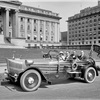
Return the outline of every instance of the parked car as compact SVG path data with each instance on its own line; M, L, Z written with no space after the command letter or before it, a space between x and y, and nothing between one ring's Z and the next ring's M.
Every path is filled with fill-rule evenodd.
M59 52L55 50L51 50L46 54L50 56L46 57L45 57L41 59L23 59L17 58L7 59L7 71L8 79L11 81L15 82L19 82L23 90L28 91L33 91L37 89L38 89L41 84L42 81L47 83L50 84L54 81L56 80L72 78L79 77L80 79L84 79L85 82L90 83L94 82L94 81L97 75L98 77L98 72L94 59L90 57L87 57L87 58L83 60L78 59L78 57L74 58L70 57L66 59L66 56L65 59L62 59L60 52Z

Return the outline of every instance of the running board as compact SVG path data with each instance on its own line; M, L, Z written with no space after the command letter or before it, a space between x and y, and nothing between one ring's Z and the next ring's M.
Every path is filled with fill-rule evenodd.
M82 72L70 71L72 72L68 72L66 73L73 74L80 74Z

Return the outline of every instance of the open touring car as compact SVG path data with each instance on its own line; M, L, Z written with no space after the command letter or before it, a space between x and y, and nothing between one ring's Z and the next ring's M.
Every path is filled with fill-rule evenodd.
M84 79L85 82L90 83L94 82L94 81L97 75L98 77L98 72L97 68L95 64L95 62L91 57L87 57L84 59L78 59L78 57L75 58L71 57L71 54L69 57L65 57L65 59L62 58L60 53L59 52L55 50L52 50L48 52L50 53L44 54L42 59L22 59L18 58L6 59L7 63L7 73L6 71L9 80L15 82L19 82L23 90L28 91L32 91L36 90L40 86L42 81L52 84L51 83L54 81L58 79L67 78L65 79L71 78L80 77L80 79Z

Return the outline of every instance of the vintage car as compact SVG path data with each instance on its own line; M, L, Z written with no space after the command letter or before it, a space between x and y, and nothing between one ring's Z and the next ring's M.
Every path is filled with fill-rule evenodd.
M24 59L18 58L6 59L7 63L7 70L6 72L8 77L6 78L9 79L11 81L15 82L19 82L23 90L28 91L33 91L37 89L41 84L41 82L48 82L46 83L50 84L54 81L61 79L65 79L79 77L80 79L84 79L85 82L90 83L94 82L94 81L97 75L98 77L98 72L97 68L95 64L95 61L90 57L88 57L84 59L79 60L77 56L76 58L71 57L63 59L58 51L54 50L50 50L49 53L46 53L45 56L43 55L44 58L40 59Z

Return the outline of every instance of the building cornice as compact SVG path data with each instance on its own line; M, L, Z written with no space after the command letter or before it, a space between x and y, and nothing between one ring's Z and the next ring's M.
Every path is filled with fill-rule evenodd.
M52 12L52 11L44 9L33 7L25 5L21 5L21 7L25 7L32 8L37 10L41 10L45 11Z
M79 11L81 12L77 14L76 14L73 16L69 17L67 21L65 22L75 21L73 20L79 19L93 15L99 14L100 12L100 6L95 6L93 7L89 8L91 7L89 7Z
M18 5L18 6L22 5L22 2L18 1L10 1L2 0L4 1L0 1L1 2L8 3L9 4Z
M20 9L19 11L22 13L30 14L39 16L52 18L55 19L59 19L57 20L63 19L61 17L50 15L40 13L36 12L27 11Z

